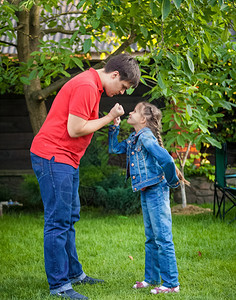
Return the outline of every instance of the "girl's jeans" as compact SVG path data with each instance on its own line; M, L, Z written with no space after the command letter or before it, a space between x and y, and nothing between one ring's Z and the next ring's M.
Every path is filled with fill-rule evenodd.
M145 248L145 281L151 284L159 284L163 279L163 285L166 287L175 287L179 285L178 278L178 273L172 234L172 223L169 196L169 189L165 179L160 183L149 187L145 190L141 192L141 200L146 237Z
M78 193L79 183L79 170L69 165L55 162L54 157L50 160L45 159L31 153L32 166L38 180L44 207L44 250L45 268L51 292L60 292L71 288L71 279L78 278L83 274L82 267L78 259L75 242L75 234L74 223L80 219L80 201Z

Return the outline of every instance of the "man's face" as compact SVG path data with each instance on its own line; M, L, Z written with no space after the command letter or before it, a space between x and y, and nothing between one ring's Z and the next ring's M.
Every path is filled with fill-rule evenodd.
M120 76L118 71L113 71L115 72L109 73L108 79L105 84L104 88L106 92L107 96L112 97L116 95L123 94L124 94L125 91L130 88L131 84L128 81L120 80Z

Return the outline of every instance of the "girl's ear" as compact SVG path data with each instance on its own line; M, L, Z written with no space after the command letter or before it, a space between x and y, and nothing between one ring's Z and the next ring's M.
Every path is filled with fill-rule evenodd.
M142 117L140 123L141 121L141 124L145 125L146 123L146 117L142 116L144 117Z

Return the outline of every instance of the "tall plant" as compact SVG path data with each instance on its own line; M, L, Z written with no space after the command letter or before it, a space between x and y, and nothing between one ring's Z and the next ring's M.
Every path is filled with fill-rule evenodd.
M165 96L170 96L170 89L166 85L168 68L174 64L174 69L179 68L179 59L187 77L191 76L196 65L193 61L193 57L197 52L200 63L211 58L216 43L221 38L220 43L228 41L230 36L229 30L235 25L235 15L232 1L180 0L128 0L101 0L97 1L61 0L2 0L0 7L0 46L11 46L16 48L17 52L16 57L2 56L0 62L1 78L0 93L13 90L24 93L33 130L36 135L47 114L45 104L47 97L55 92L68 80L75 75L71 69L76 68L83 70L88 65L83 63L87 58L87 64L92 52L99 50L102 58L119 53L125 50L131 51L131 44L136 43L137 50L150 52L150 57L154 57L156 66L149 75L152 79L158 69L158 85ZM187 88L189 92L189 81L185 85L181 74L175 78L175 86L184 93ZM59 33L64 35L60 40L54 39L54 35ZM158 66L161 56L165 58L162 65L164 69ZM94 67L102 67L102 63Z

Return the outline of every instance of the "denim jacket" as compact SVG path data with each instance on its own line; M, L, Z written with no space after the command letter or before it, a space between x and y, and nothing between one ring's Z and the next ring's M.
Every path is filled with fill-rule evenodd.
M125 140L119 143L117 137L119 133L119 126L111 125L109 128L109 153L115 153L117 154L126 153L126 165L127 173L126 180L130 175L131 179L132 188L134 192L149 186L160 183L165 178L169 187L175 188L179 186L179 179L176 174L174 161L166 149L162 148L159 144L156 138L148 127L141 129L138 133L134 132Z

